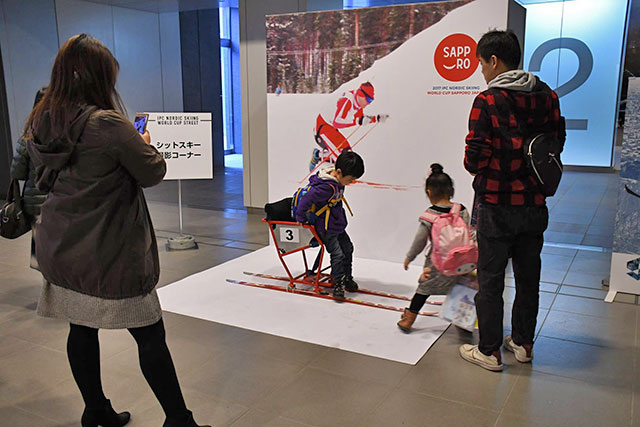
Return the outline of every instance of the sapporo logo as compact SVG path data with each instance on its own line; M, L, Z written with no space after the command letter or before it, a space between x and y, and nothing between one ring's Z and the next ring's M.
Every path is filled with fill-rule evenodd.
M476 70L479 62L476 56L476 48L477 44L474 39L465 34L457 33L446 37L440 42L435 51L434 58L435 67L439 74L448 81L458 82L469 78Z

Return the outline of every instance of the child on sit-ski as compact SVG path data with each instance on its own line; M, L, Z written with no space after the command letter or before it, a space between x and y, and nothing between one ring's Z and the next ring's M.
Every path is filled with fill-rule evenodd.
M431 165L431 171L426 181L425 190L431 205L420 217L418 230L404 262L404 269L407 270L410 263L426 246L428 242L432 241L427 251L423 272L418 281L418 287L411 301L409 308L405 308L400 321L396 324L405 332L409 332L418 314L430 295L446 295L449 291L459 280L458 275L467 273L473 270L477 261L477 250L469 229L470 215L465 207L450 201L454 194L453 182L449 175L444 173L442 165L436 163ZM432 239L432 231L442 226L442 221L439 217L446 215L446 224L449 228L448 236L436 236ZM449 248L442 247L449 245L462 245L447 253L438 253L437 261L445 271L440 271L436 266L432 258L435 245L440 245L434 250L445 251ZM463 222L458 222L456 213ZM441 223L437 226L433 226L437 222ZM434 239L439 241L434 244Z
M294 198L295 208L295 220L301 223L313 224L330 257L331 273L334 285L333 297L340 299L345 298L345 291L356 292L359 288L352 276L352 263L353 245L346 231L347 220L343 204L345 187L360 177L364 174L364 164L362 158L354 152L345 150L337 158L335 165L321 170L316 174L310 177L308 186L299 190ZM298 199L298 192L307 191Z

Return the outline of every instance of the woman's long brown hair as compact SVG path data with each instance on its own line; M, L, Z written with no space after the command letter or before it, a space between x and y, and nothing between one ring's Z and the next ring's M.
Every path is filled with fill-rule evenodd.
M125 113L125 109L115 86L119 68L119 64L107 47L100 41L84 33L70 37L60 49L54 61L49 85L43 98L33 109L27 120L24 133L26 139L31 139L34 132L38 127L45 112L49 113L51 124L51 135L57 138L68 138L72 121L77 113L77 109L83 105L93 105L106 110L115 110Z

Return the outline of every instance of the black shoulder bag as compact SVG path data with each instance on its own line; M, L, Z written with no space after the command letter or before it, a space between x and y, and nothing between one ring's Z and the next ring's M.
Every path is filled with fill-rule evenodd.
M23 199L20 193L19 181L15 179L11 181L8 191L7 199L0 212L0 236L10 239L14 239L19 237L31 230L31 221L23 210Z
M563 169L563 165L560 158L560 154L562 150L562 145L556 136L552 133L534 133L524 132L523 137L525 159L529 170L539 184L544 195L549 197L555 194L561 180ZM560 121L565 122L562 116Z

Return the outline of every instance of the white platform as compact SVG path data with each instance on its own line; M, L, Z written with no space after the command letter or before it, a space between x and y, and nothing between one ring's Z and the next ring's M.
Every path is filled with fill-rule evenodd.
M278 260L274 248L270 246L181 280L158 290L163 309L171 312L312 343L341 349L409 364L415 364L446 329L450 324L436 317L419 316L415 324L415 331L410 334L403 334L396 325L400 316L399 312L344 303L301 295L256 288L226 282L226 278L282 285L287 283L248 276L242 273L246 271L278 275L284 275L284 270ZM362 288L379 290L411 297L416 290L416 280L420 272L418 259L407 273L400 264L356 258L354 262L354 276ZM348 293L347 296L403 307L408 306L408 302ZM290 266L302 268L301 257L288 256ZM422 311L439 311L440 307L427 304Z

